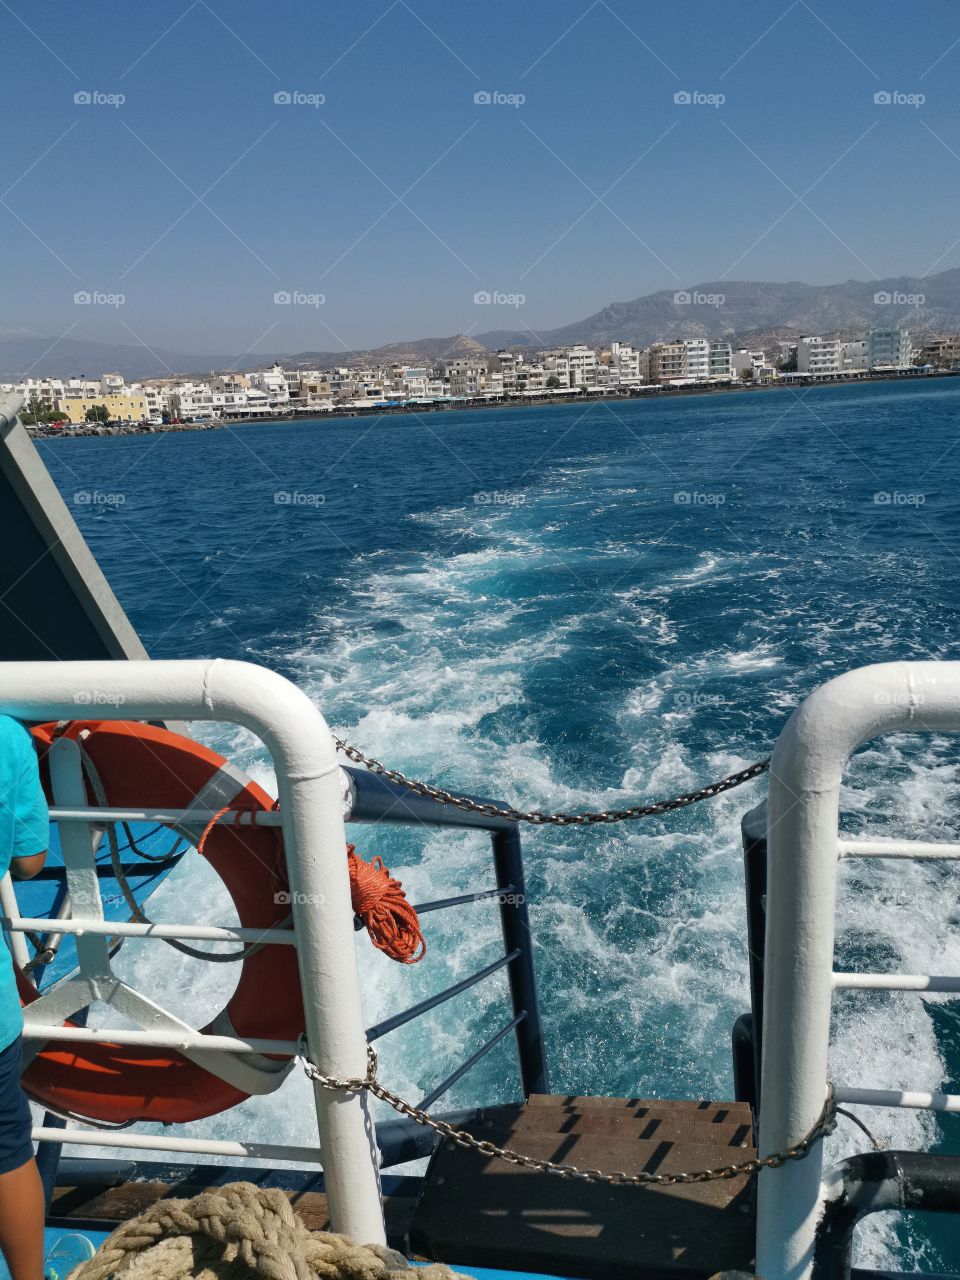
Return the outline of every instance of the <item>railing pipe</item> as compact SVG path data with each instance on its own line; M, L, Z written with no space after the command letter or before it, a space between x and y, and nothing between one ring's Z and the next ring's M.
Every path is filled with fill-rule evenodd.
M791 1147L808 1133L821 1113L825 1098L832 987L840 783L847 760L859 744L881 734L898 731L950 732L960 729L960 663L887 663L850 672L820 687L796 710L780 735L772 759L769 784L767 929L765 955L764 1035L759 1138L761 1157ZM817 1143L806 1159L761 1172L759 1183L756 1272L767 1280L803 1280L811 1271L822 1174L822 1143Z
M502 933L506 952L516 954L507 968L512 1008L516 1023L516 1034L523 1096L549 1093L549 1079L543 1029L539 1007L520 838L516 823L504 829L494 831L492 837L493 856L497 883L501 890L499 902Z
M870 1214L880 1211L900 1210L960 1214L960 1163L953 1157L914 1152L883 1151L858 1154L843 1161L829 1172L823 1219L818 1230L814 1280L851 1280L853 1235L857 1223Z
M763 1036L764 956L766 925L767 863L767 803L763 802L745 814L741 822L746 898L747 939L752 1018L750 1030L752 1043L754 1096L751 1100L755 1112L759 1111L761 1096L761 1067Z
M514 825L509 819L486 815L434 800L372 772L349 768L344 771L349 775L353 785L353 803L347 820L353 823L387 821L391 824L464 828L474 828L493 831L511 829ZM465 795L461 799L471 799L484 803L492 802Z
M31 931L43 931L52 935L72 934L80 937L87 935L130 937L144 940L159 939L197 940L215 942L247 942L274 945L296 945L297 940L294 930L273 928L263 930L229 926L212 926L151 923L145 924L129 921L91 920L83 918L55 919L43 917L0 917L0 923L15 936Z
M265 743L276 765L310 1053L323 1075L353 1077L365 1075L366 1058L347 863L344 857L343 799L334 745L323 717L308 697L283 678L252 664L221 660L169 661L14 663L0 665L0 710L26 720L75 719L78 690L111 695L96 702L100 719L202 719L236 723L253 731ZM333 1093L315 1085L314 1093L332 1227L362 1241L381 1242L385 1239L373 1127L364 1095Z
M368 1028L366 1033L368 1041L373 1041L409 1022L467 990L498 971L517 958L520 952L516 951L499 957L485 967L436 994Z
M417 1105L419 1109L426 1110L464 1076L507 1036L526 1020L526 1014L519 1014L506 1024L429 1093L423 1097Z

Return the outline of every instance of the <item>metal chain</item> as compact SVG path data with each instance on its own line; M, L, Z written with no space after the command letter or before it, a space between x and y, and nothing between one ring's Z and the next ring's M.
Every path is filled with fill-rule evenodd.
M368 1068L366 1077L339 1079L323 1075L306 1057L305 1041L302 1037L298 1059L308 1077L323 1088L357 1093L366 1090L399 1113L461 1147L474 1150L483 1155L540 1172L591 1183L666 1186L712 1182L756 1173L765 1168L777 1168L807 1156L817 1141L833 1132L837 1122L832 1086L828 1086L827 1096L820 1116L804 1138L792 1146L776 1153L710 1169L688 1172L662 1173L610 1173L532 1157L474 1136L432 1116L407 1102L381 1084L377 1078L377 1055L371 1045L367 1046Z
M347 758L394 783L437 802L479 814L538 825L568 826L607 823L639 819L663 814L689 806L737 787L762 775L770 766L769 757L694 792L680 795L671 799L641 806L592 812L547 813L539 810L523 811L459 795L420 780L411 779L399 771L391 769L381 762L366 755L334 734L335 745Z

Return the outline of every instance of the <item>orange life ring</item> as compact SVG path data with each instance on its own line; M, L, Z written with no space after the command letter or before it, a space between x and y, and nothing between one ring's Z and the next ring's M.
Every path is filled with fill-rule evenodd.
M181 1124L216 1114L251 1096L177 1052L137 1046L48 1042L24 1072L23 1083L31 1097L54 1108L105 1122L152 1121ZM61 731L71 739L88 730L83 744L102 780L108 803L114 807L181 809L190 807L270 810L274 805L265 791L203 745L163 729L135 722L77 721ZM211 827L202 851L227 888L243 927L262 929L280 926L289 914L285 860L276 828L221 823ZM295 1042L305 1027L296 952L292 946L265 946L239 962L239 984L224 1010L203 1031ZM57 725L47 723L32 730L41 760L41 774L49 797L49 776L43 758L57 734ZM34 987L18 973L21 1000L26 1005L39 998Z

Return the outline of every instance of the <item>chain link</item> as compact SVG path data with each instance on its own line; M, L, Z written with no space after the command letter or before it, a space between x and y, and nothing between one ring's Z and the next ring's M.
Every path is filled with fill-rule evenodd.
M589 812L546 813L538 810L524 811L466 797L422 781L409 778L398 770L393 770L333 734L335 745L348 759L393 782L436 802L483 815L532 824L565 826L598 824L640 819L663 814L689 806L737 787L762 775L770 766L769 757L696 791L644 806Z
M366 1076L340 1079L323 1075L306 1057L305 1041L302 1037L299 1060L308 1077L324 1089L357 1093L365 1090L401 1114L459 1146L516 1165L564 1178L602 1184L667 1186L710 1182L754 1174L765 1168L777 1168L807 1156L817 1141L833 1132L837 1122L832 1087L828 1085L827 1095L821 1115L803 1139L780 1152L710 1169L688 1172L660 1173L639 1172L634 1174L622 1172L609 1173L533 1157L476 1137L465 1130L455 1128L407 1102L381 1084L377 1078L377 1055L371 1045L367 1046L368 1069Z

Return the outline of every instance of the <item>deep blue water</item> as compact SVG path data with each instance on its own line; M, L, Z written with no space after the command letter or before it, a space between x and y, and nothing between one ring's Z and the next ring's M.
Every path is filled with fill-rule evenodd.
M698 786L766 755L792 707L819 683L855 665L898 658L957 658L960 632L960 381L784 390L637 402L265 425L147 438L41 442L41 451L125 608L154 657L225 656L263 662L307 687L331 723L362 748L419 777L537 807L618 806ZM729 1028L748 1002L738 818L764 794L762 782L664 820L615 828L527 833L525 847L553 1084L558 1091L707 1096L730 1091ZM960 973L956 878L949 868L863 866L843 875L838 924L843 962ZM960 1088L960 1036L955 1001L862 995L837 1001L834 1076L878 1087ZM849 775L847 827L913 834L959 832L956 753L949 741L899 738L860 753ZM504 989L495 980L382 1043L384 1076L412 1095L426 1089L505 1020ZM495 952L498 930L488 907L426 918L430 956L414 972L362 951L370 1020L467 973ZM417 899L491 883L484 841L476 836L365 828L356 834L364 853L381 852ZM958 1269L960 1245L939 1234L933 1251L875 1221L866 1234L866 1257ZM248 1133L303 1138L305 1092L292 1080L279 1097L242 1108ZM960 1147L953 1132L920 1115L864 1112L873 1130L898 1145ZM454 1104L516 1095L509 1042L449 1096ZM161 894L168 915L199 904L223 919L215 888L197 870ZM261 777L269 772L260 744L243 734L212 738ZM174 984L187 1009L222 979L186 965ZM862 1134L843 1123L831 1152L862 1149Z

